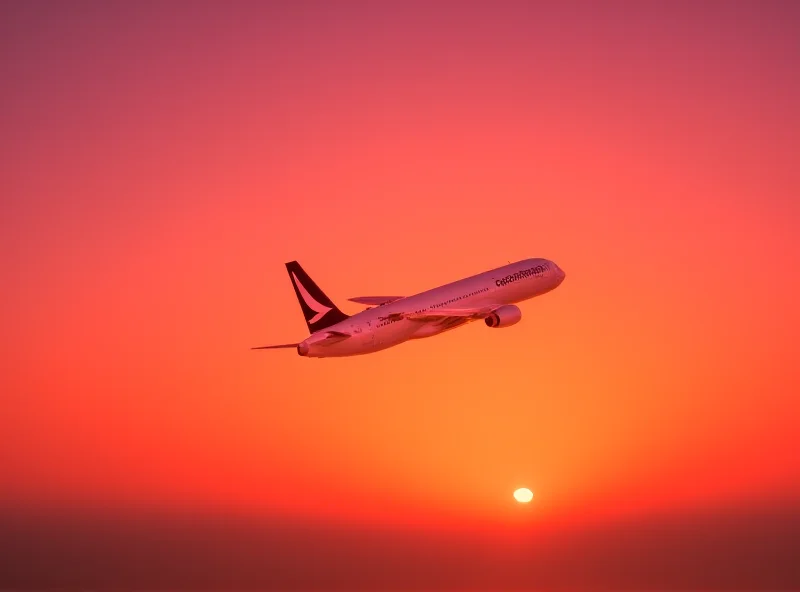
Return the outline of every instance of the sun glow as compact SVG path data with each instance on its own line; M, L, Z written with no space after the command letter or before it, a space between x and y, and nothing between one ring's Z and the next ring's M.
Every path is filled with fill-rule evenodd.
M527 503L531 501L533 497L533 493L529 489L525 488L520 488L515 491L513 495L517 502L522 503Z

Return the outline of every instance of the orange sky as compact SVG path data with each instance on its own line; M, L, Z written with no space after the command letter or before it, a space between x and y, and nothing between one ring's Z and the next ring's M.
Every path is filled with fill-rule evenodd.
M345 521L489 523L566 520L790 497L800 494L797 338L800 321L797 280L800 134L797 11L791 4L711 5L631 3L584 5L441 3L238 3L212 4L6 4L3 9L2 212L0 227L2 294L0 497L7 502L219 506L251 515L292 514ZM529 256L554 259L568 275L557 291L522 304L523 322L500 332L480 324L357 359L311 360L289 351L252 352L249 346L300 341L307 329L282 264L295 258L347 314L361 310L345 298L370 294L409 294ZM536 492L531 508L516 507L510 493L521 484Z

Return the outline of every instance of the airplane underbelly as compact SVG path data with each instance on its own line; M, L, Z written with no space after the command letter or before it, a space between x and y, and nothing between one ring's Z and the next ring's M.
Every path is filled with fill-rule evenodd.
M372 332L368 331L358 331L353 333L351 337L335 343L327 344L315 344L311 346L308 357L324 358L331 357L345 357L369 353L374 350L374 336Z
M374 332L374 341L372 345L375 350L385 349L406 341L412 337L417 328L413 321L401 320L386 326L380 328Z
M449 321L437 323L427 323L416 329L410 339L418 339L431 337L456 328L465 324L470 321L466 319L453 319Z

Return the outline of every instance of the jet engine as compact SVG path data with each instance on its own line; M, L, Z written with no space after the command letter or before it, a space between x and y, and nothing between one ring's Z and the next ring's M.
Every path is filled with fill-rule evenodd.
M495 328L501 328L510 326L515 324L521 320L522 316L521 310L516 305L505 305L498 308L485 318L485 322L488 327Z

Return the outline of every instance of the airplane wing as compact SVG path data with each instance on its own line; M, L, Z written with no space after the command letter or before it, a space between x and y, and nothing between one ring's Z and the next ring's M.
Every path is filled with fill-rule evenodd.
M405 319L423 322L434 322L460 319L465 320L476 320L484 318L490 315L499 305L477 308L455 309L438 309L419 312L400 312L391 314L381 318L387 320L396 320Z
M355 302L361 304L378 306L380 305L389 303L404 298L404 296L364 296L360 297L350 298L349 301Z

